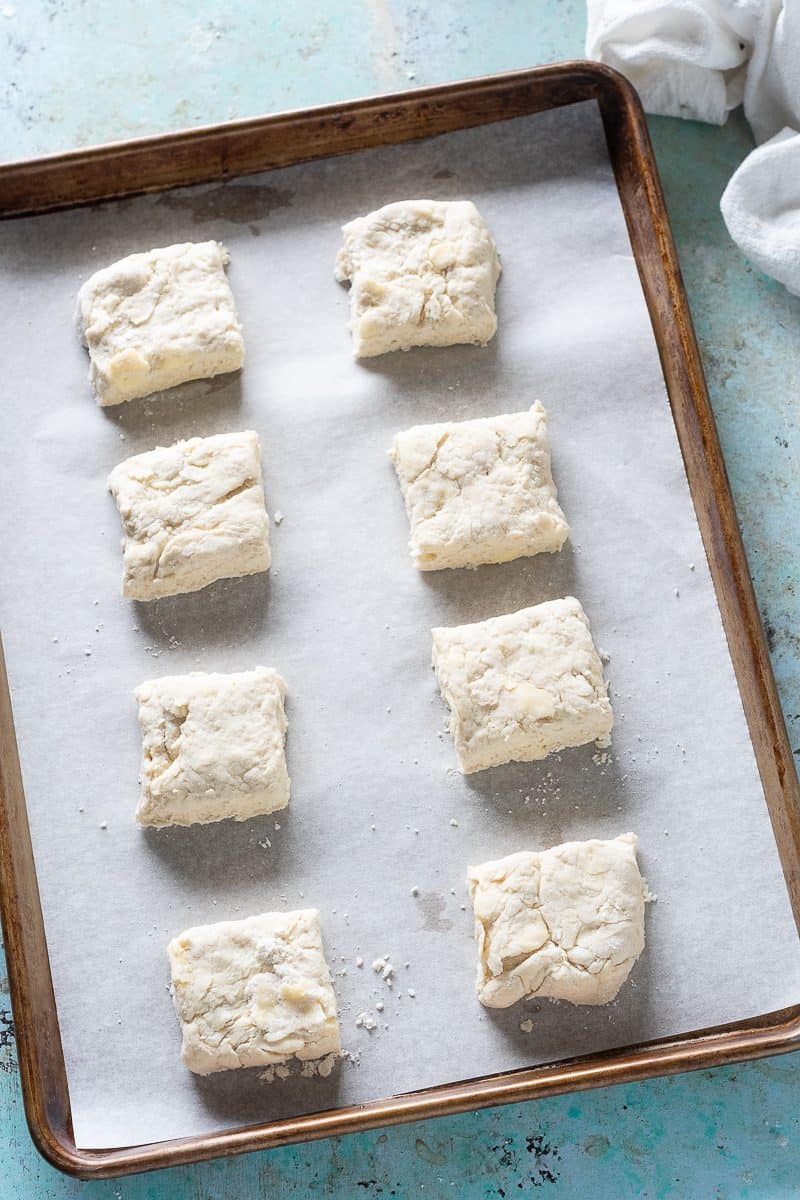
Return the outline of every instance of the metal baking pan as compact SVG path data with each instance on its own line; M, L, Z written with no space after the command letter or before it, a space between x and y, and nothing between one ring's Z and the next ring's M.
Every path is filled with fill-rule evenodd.
M800 913L800 791L736 519L643 112L633 88L617 73L596 64L576 62L97 148L0 167L0 216L13 217L244 175L321 158L406 142L590 100L598 102L618 189L661 360L675 424L795 917ZM800 1006L676 1038L417 1091L366 1104L166 1142L94 1151L77 1148L71 1125L69 1095L5 669L0 670L0 903L26 1113L34 1143L57 1168L82 1178L113 1176L574 1090L607 1085L791 1050L800 1045Z

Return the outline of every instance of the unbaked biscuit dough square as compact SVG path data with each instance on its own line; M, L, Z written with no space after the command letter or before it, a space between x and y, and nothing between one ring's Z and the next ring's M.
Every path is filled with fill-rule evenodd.
M131 255L95 273L80 287L75 321L90 355L90 381L100 406L115 405L190 381L240 369L244 359L244 344L231 290L224 269L230 257L224 247L215 241L183 243Z
M219 579L265 572L270 566L269 527L262 482L261 453L257 434L248 431L191 439L134 456L120 463L111 473L107 482L118 507L126 536L123 542L123 596L144 601L198 590Z
M496 333L495 288L501 270L495 244L483 219L472 202L419 200L392 203L343 226L344 241L336 262L336 279L351 284L350 325L357 359L418 346L445 346L464 343L485 345Z
M399 479L410 523L410 550L413 561L421 571L505 562L521 557L560 550L569 533L553 481L545 409L538 401L528 411L472 420L416 426L396 436L390 453Z
M318 911L310 909L269 913L189 929L168 944L174 1002L182 1030L181 1060L188 1069L199 1075L243 1067L265 1067L292 1059L313 1060L341 1052L335 995L323 947Z
M637 838L630 833L615 839L566 843L540 852L521 852L468 869L468 880L473 904L478 955L477 990L479 1001L487 1007L506 1007L526 997L544 997L597 1006L613 1001L644 947L644 911L647 892L636 861Z
M240 821L284 808L288 804L290 788L284 750L287 723L283 703L286 691L284 680L273 669L258 667L253 670L231 674L196 673L151 679L136 688L142 739L141 796L135 819L146 826L190 825L232 818Z
M593 643L588 621L578 599L567 597L473 624L433 629L433 662L442 695L450 709L450 727L462 772L469 773L508 762L538 760L555 751L608 737L614 722L599 656Z

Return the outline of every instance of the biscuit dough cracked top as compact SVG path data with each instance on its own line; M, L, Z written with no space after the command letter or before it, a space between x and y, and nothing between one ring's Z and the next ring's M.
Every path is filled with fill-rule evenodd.
M486 344L496 333L495 293L500 267L494 240L473 202L420 200L393 203L343 226L344 242L336 261L336 280L351 283L351 330L357 359L418 346L445 346L464 343Z
M181 1060L193 1073L204 1074L235 1068L272 1065L292 1059L313 1060L341 1050L335 995L323 948L318 911L309 909L266 913L239 920L189 928L168 944L174 1002L182 1032Z
M636 861L637 838L630 832L616 839L566 843L540 852L521 852L468 869L468 880L473 903L478 954L477 992L481 1003L489 1007L506 1007L527 996L566 1000L576 1004L605 1004L614 999L643 949L646 888Z
M76 324L90 355L90 381L100 406L115 405L190 381L241 369L244 358L244 344L232 294L225 272L229 253L215 240L202 243L183 243L131 255L95 273L82 286L78 294Z
M219 579L266 571L270 566L269 527L262 482L260 444L254 431L191 439L131 457L118 465L111 473L107 482L117 505L126 535L123 544L123 595L140 601L198 590Z
M139 824L158 827L212 822L226 818L243 820L283 808L288 804L290 788L284 750L287 723L283 705L286 688L284 681L272 668L258 667L250 671L227 674L196 673L147 680L136 689L142 738L141 797L136 816Z
M468 773L512 761L531 761L546 757L550 752L608 737L614 721L599 658L582 605L572 596L466 626L433 628L433 662L442 695L450 709L450 726L462 772Z
M570 531L559 503L552 475L545 408L537 402L527 411L465 421L416 426L396 436L390 453L399 479L410 523L410 548L413 561L420 570L475 566L560 550Z

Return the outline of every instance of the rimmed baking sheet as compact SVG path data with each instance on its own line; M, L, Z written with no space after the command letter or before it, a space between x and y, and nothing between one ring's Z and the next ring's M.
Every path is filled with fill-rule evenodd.
M656 349L595 104L588 103L415 144L282 170L221 187L203 187L6 224L0 228L7 355L2 509L2 623L77 1144L94 1148L138 1144L329 1108L670 1035L784 1008L800 998L800 958L794 924L682 465ZM464 879L467 864L513 850L631 829L640 836L642 867L658 900L647 912L647 952L615 1004L598 1011L543 1003L489 1014L473 996L474 952ZM165 941L188 924L309 903L319 907L339 995L344 1042L354 1056L329 1077L267 1082L251 1071L195 1081L178 1063L178 1029L166 988ZM430 625L474 620L568 593L579 596L605 653L617 723L608 761L592 747L463 779L458 775L430 665ZM386 450L394 432L414 423L521 409L538 397L549 409L555 474L573 537L561 555L470 571L417 575L406 554L407 522ZM146 677L180 671L242 669L259 662L278 667L289 683L291 808L277 819L144 834L134 825L139 747L132 688ZM193 596L135 606L120 599L119 525L104 479L121 457L184 436L249 428L261 434L268 507L285 515L274 531L270 577L224 582ZM503 255L498 338L488 347L422 351L356 364L349 353L346 294L331 279L341 222L389 200L419 194L475 199ZM76 290L86 274L133 249L212 237L225 241L248 350L242 378L189 385L176 396L101 412L88 392L86 359L69 324ZM398 972L389 990L369 964L388 951ZM371 1034L355 1025L364 1010L379 1021Z

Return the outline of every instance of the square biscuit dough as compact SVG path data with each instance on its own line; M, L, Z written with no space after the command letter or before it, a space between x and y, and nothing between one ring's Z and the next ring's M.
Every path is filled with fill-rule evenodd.
M467 421L416 426L396 436L390 454L397 472L410 523L410 550L413 561L420 570L476 566L561 550L570 530L559 504L552 475L545 408L538 402L527 411Z
M566 843L540 852L521 852L468 869L468 879L474 911L478 956L477 995L486 1007L506 1007L526 997L543 997L590 1005L606 1004L615 998L644 947L644 911L647 892L636 861L637 838L631 833L615 839Z
M231 674L196 673L152 679L141 684L136 690L142 739L141 796L135 819L142 825L158 827L212 822L228 818L240 821L281 809L288 805L290 788L284 749L287 724L283 703L286 691L284 680L273 669L258 667L253 670Z
M310 909L284 912L274 912L188 929L168 944L173 997L182 1032L181 1062L190 1070L199 1075L243 1067L264 1067L293 1059L315 1060L341 1051L336 1001L323 947L318 911Z
M567 597L469 625L433 628L433 662L442 695L450 709L450 727L462 772L469 773L508 762L540 760L555 751L606 738L613 727L613 716L599 656L593 643L588 621L578 599Z
M350 283L351 330L357 359L418 346L444 346L466 343L485 345L496 333L495 290L500 271L496 246L482 217L471 201L414 200L393 203L343 226L344 242L336 261L336 280Z
M232 294L224 269L229 257L224 247L215 241L184 243L131 255L95 273L82 286L78 294L76 323L90 356L90 381L100 406L115 405L187 382L241 369L244 358L244 344Z
M270 566L269 527L262 482L260 444L254 431L192 438L134 456L120 463L111 473L107 482L118 508L126 536L123 542L123 596L144 601L198 590L219 579L265 572Z

